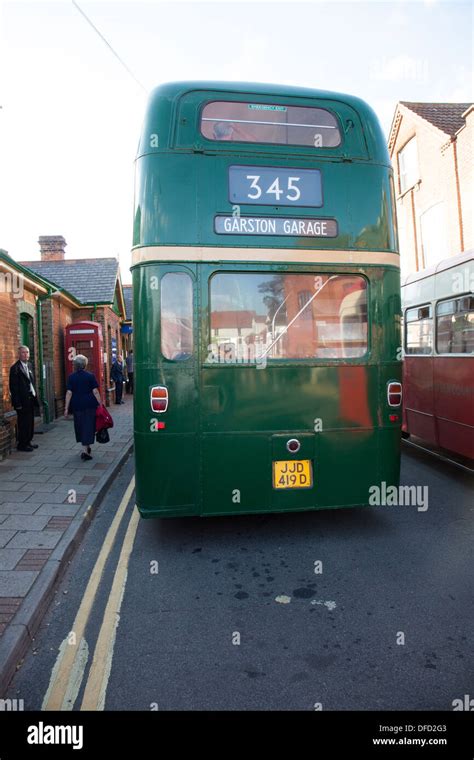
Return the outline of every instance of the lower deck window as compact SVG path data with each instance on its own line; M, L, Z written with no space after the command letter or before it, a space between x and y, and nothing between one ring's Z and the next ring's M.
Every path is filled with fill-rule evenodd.
M170 360L179 361L189 359L193 352L193 312L192 281L190 276L186 273L166 273L161 280L161 350L163 357Z
M220 273L213 276L210 282L210 342L214 356L221 360L250 360L262 357L269 359L336 359L362 357L367 351L367 282L362 276L269 273Z
M407 355L412 354L431 354L433 345L433 328L432 309L430 305L407 309L405 316L405 351Z

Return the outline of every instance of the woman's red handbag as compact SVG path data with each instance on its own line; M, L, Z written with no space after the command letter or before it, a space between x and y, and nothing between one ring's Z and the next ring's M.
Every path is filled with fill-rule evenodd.
M113 420L110 414L106 408L102 403L96 409L96 424L95 428L97 432L103 429L113 428L114 424Z

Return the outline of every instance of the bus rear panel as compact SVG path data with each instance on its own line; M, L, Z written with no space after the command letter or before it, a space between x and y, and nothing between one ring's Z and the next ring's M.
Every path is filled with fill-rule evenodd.
M305 510L367 505L372 485L398 485L401 417L400 282L390 165L383 137L373 112L360 100L331 93L273 86L206 83L181 83L159 87L151 98L137 158L133 267L135 347L135 443L137 504L142 516L214 515Z

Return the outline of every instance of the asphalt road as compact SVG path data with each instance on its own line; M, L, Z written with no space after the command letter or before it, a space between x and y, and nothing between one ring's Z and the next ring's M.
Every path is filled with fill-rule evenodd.
M93 694L94 669L99 666L100 699L106 710L313 710L319 706L324 710L453 710L452 701L472 692L474 679L471 634L473 626L472 557L474 513L473 478L418 451L403 452L402 484L428 486L428 509L420 512L416 506L386 506L306 513L218 518L139 521L129 560L119 557L133 510L133 499L129 500L85 626L81 654L74 664L74 684L62 706L78 710L89 688ZM31 650L18 671L7 696L24 700L25 710L43 708L58 682L51 675L62 643L71 631L99 552L133 472L132 459L123 468L99 510L58 591ZM133 541L133 528L130 524L128 542Z

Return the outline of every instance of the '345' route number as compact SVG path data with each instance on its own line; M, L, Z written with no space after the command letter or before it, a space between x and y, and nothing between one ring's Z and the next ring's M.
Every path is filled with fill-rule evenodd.
M229 199L232 204L243 204L318 207L322 205L321 171L314 169L305 169L293 168L233 165L229 167Z
M295 201L299 200L301 196L301 190L294 184L300 181L300 177L287 177L287 193L285 196L285 200ZM260 184L261 175L246 175L247 180L251 180L250 188L254 191L253 194L248 193L248 198L256 200L262 196L262 190ZM280 188L280 178L277 176L268 188L264 191L267 195L274 194L277 201L279 201L285 190Z

